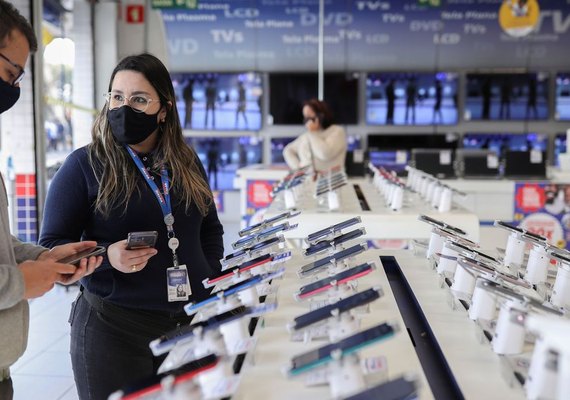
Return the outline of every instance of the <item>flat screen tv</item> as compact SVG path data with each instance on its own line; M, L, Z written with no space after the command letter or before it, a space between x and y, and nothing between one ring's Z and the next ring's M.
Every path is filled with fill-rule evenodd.
M397 173L397 175L405 175L406 173L405 168L408 164L410 160L410 150L377 150L373 149L368 151L368 158L370 163L377 167L382 167L389 171L393 171Z
M462 144L463 148L470 149L488 149L495 152L499 156L504 158L506 151L522 151L539 150L545 152L548 150L548 137L546 134L530 133L467 133L463 135Z
M370 133L367 138L369 150L375 149L378 150L410 150L414 148L421 148L454 149L458 147L458 136L455 134L408 134Z
M532 73L473 73L467 74L466 83L464 120L544 120L548 118L548 73L534 72Z
M240 137L185 137L186 143L193 147L197 153L200 159L208 176L210 185L213 190L227 190L234 189L233 181L237 169L248 165L262 163L262 140L253 136L242 136Z
M560 120L570 120L570 71L565 73L558 73L556 77L556 106L555 119Z
M452 125L458 123L457 98L457 74L444 72L427 73L413 72L384 72L380 73L368 73L366 80L366 123L370 125Z
M258 131L262 126L261 102L263 91L261 74L253 72L246 72L242 73L178 73L172 74L172 78L176 97L176 103L183 129L206 130L235 130Z
M304 101L318 97L318 75L314 73L270 73L269 78L270 91L269 106L269 112L273 125L303 125L302 108ZM358 73L325 73L324 80L324 99L331 109L335 123L345 125L358 123Z

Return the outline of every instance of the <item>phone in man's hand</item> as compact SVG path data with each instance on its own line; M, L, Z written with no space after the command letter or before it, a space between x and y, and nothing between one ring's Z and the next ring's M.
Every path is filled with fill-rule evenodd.
M158 231L141 231L137 232L131 232L128 234L127 241L126 249L130 250L133 249L137 249L153 247L155 246L158 234Z
M65 257L56 261L59 263L70 264L77 266L79 265L81 259L99 255L103 254L106 250L106 248L102 246L95 246L86 249L74 254Z

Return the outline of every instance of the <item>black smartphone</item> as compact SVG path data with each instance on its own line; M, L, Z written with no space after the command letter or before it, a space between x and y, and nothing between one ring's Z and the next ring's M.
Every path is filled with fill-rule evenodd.
M285 231L291 228L289 222L285 222L278 225L273 226L269 226L263 229L256 233L242 238L233 243L232 246L235 250L236 249L246 246L252 246L255 242L262 241L276 234L281 231Z
M343 400L376 400L380 399L385 400L414 400L418 398L417 388L418 389L416 382L413 380L401 377L396 379L389 381L367 389L361 392L345 398Z
M330 289L336 285L339 285L364 276L373 271L374 265L370 263L365 263L349 269L301 287L296 295L300 299L304 299ZM332 284L334 281L335 285Z
M419 220L430 224L437 227L444 228L457 234L463 235L467 235L467 232L459 228L452 225L446 223L440 220L430 217L426 215L420 215L418 218Z
M222 264L227 263L227 262L244 255L249 252L253 252L254 251L263 249L279 243L283 241L283 237L274 237L261 242L257 243L251 247L245 248L233 253L229 254L222 260Z
M467 257L463 257L458 259L458 263L464 267L468 269L470 268L478 272L482 272L494 277L499 278L504 281L517 286L528 288L532 288L532 285L525 281L513 275L510 275L499 271L493 266L489 265L484 262L480 260L475 260L471 258Z
M347 355L353 353L366 346L388 338L394 335L395 331L394 327L386 322L362 331L347 337L335 343L329 344L313 350L293 357L288 372L291 376L299 374L326 363L332 360L332 355L333 351L340 350L342 355Z
M349 219L320 230L312 233L308 235L307 240L310 243L312 243L318 239L326 236L331 233L339 231L345 228L356 224L361 222L361 217L354 217Z
M452 246L453 246L461 251L465 253L470 253L475 256L479 257L488 261L489 262L493 262L497 263L500 261L495 258L487 254L473 248L457 241L455 241L451 239Z
M502 221L496 220L494 223L495 226L497 226L505 228L508 230L518 233L523 233L526 231L525 230L517 226L514 226L506 223Z
M362 236L365 232L365 228L361 228L354 230L338 236L336 238L329 240L323 240L316 243L308 248L304 250L304 255L307 256L313 255L332 247L335 247L343 243Z
M78 266L81 260L81 259L99 255L105 253L106 248L102 246L96 246L86 249L74 254L65 257L61 259L57 260L57 262L65 264L70 264Z
M195 329L201 328L205 331L214 329L223 324L242 317L250 312L249 308L245 306L238 306L238 307L211 317L205 320L187 325L183 327L175 329L166 333L158 338L150 342L149 346L154 356L159 356L169 351L179 342L188 339L194 336Z
M241 237L247 236L251 234L257 230L262 229L267 226L275 223L285 219L293 217L299 214L299 212L293 212L289 211L277 215L273 217L264 220L256 224L250 226L239 231L238 234Z
M365 305L381 297L383 294L380 289L371 288L361 292L359 292L329 305L322 307L299 316L294 319L294 324L290 327L294 330L299 330L324 320L332 316L332 311L336 309L341 313L346 312L356 307Z
M132 232L128 233L126 249L136 249L154 247L156 243L158 232L156 231L139 231L137 232Z
M274 260L274 256L270 254L265 254L258 257L233 267L224 270L224 274L221 275L215 278L211 278L205 281L205 285L210 286L233 276L237 273L240 273L264 264L270 262Z
M301 267L298 274L302 277L315 272L319 269L325 266L333 260L340 261L344 259L358 254L366 250L368 246L364 243L361 243L346 249L337 252L331 255L305 265Z
M178 384L193 378L200 373L216 366L219 360L219 356L211 354L199 359L194 360L166 373L157 374L149 377L127 386L120 390L121 397L118 399L127 400L132 400L160 392L163 388L161 383L164 378L169 377L174 377L174 385Z
M316 191L315 196L317 197L329 192L333 191L340 188L341 187L347 185L348 183L347 181L344 181L336 183L335 184L331 186L327 186L320 189Z

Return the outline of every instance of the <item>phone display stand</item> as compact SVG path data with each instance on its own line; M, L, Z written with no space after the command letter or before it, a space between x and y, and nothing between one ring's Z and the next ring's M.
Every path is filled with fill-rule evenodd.
M457 259L459 255L459 252L453 248L451 241L449 239L444 242L442 250L439 257L439 261L437 265L437 273L445 277L453 277L455 273L457 266Z
M508 355L521 353L523 349L525 338L525 328L518 324L512 320L511 315L513 311L521 313L527 312L528 308L524 303L517 299L509 299L501 304L494 335L493 334L492 347L494 352L501 355Z
M339 210L340 206L340 202L337 190L332 190L327 193L327 199L329 211L334 211Z
M339 350L332 353L333 360L328 367L328 372L327 376L332 398L338 399L346 396L352 393L362 391L366 386L366 384L360 364L360 360L357 354L352 354L343 357Z
M215 367L201 373L197 377L197 381L203 395L202 398L209 399L217 399L225 397L230 397L237 389L239 382L239 375L234 375L232 364L228 358L224 357Z
M453 191L450 187L444 186L437 206L437 210L442 213L450 212L452 204Z
M293 189L286 189L284 192L284 197L285 209L292 209L296 208L297 203L296 201L296 197L294 193Z
M469 318L474 321L491 321L495 319L497 311L497 299L496 295L487 290L483 287L476 284L473 292L471 304L468 311Z
M391 197L390 208L394 211L400 211L403 205L404 195L404 188L398 184L393 184L392 186L394 187L393 192Z
M433 189L433 193L431 197L432 198L427 198L427 200L431 205L434 209L437 209L440 203L443 191L443 186L439 184Z
M511 232L508 238L507 245L505 250L505 254L503 262L506 267L511 269L517 272L519 268L523 265L526 245L525 241L521 238L522 232L517 231L499 224L496 220L494 225L500 228L505 229Z
M350 336L354 334L359 330L360 324L360 320L354 316L351 312L347 312L341 313L337 310L332 310L333 318L329 319L328 324L328 336L331 343L337 342L346 337Z
M460 259L458 263L457 263L452 285L451 284L450 290L454 297L460 300L466 301L470 302L476 285L477 274L465 267L461 262Z
M559 263L558 269L555 281L553 286L552 293L550 298L550 302L552 305L566 309L570 309L570 265L565 263Z
M524 317L524 325L528 331L537 335L537 339L525 385L528 398L559 399L557 400L567 399L570 392L570 350L570 343L568 339L570 335L570 320L535 314L530 314ZM533 397L529 395L536 393L545 393L544 396ZM553 354L557 354L557 359L553 360Z
M548 267L550 260L547 250L551 247L548 243L536 239L536 238L522 234L521 239L525 242L530 243L532 247L529 254L526 270L524 275L524 279L531 284L538 284L546 282L548 273Z

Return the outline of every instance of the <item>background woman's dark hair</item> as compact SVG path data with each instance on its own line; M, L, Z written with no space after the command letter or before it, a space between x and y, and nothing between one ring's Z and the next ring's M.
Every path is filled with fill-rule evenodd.
M326 102L314 98L306 101L303 105L311 108L319 119L319 121L323 129L326 129L334 123L333 115L329 107Z
M37 51L37 42L34 30L29 23L12 4L3 0L0 0L0 48L4 48L6 39L11 34L14 29L18 30L24 35L28 42L30 48L30 52L34 52Z

